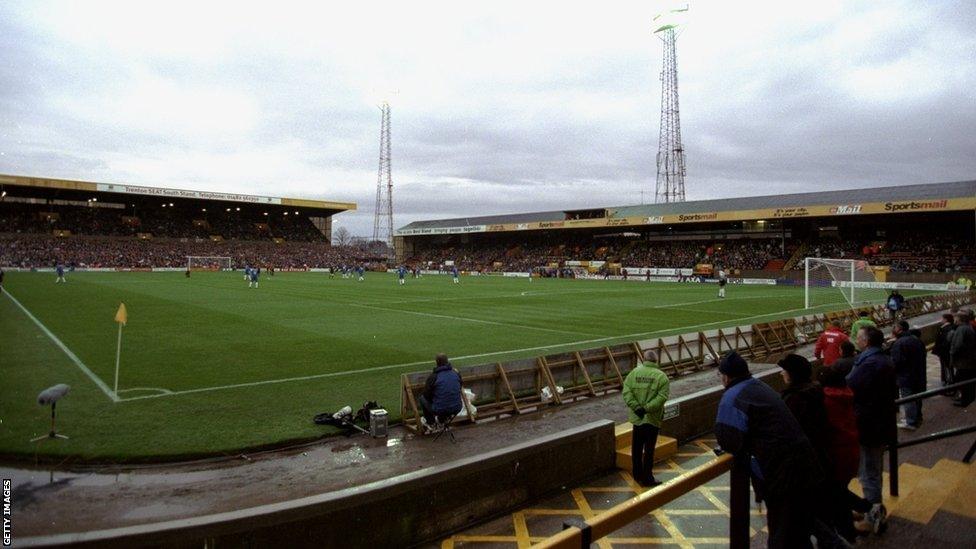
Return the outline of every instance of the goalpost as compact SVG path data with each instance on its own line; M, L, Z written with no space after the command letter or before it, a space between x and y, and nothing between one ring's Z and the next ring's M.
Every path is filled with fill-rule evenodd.
M846 305L853 308L870 304L883 303L888 293L884 285L878 282L870 265L865 260L813 258L807 257L805 260L804 289L805 308L809 308L832 304Z
M232 270L231 258L226 256L187 256L187 271L197 270L222 271Z
M908 291L915 295L962 291L968 291L970 287L952 283L908 283L882 282L877 279L874 268L865 261L848 259L805 258L804 267L805 309L828 305L836 305L854 308L885 303L892 290Z

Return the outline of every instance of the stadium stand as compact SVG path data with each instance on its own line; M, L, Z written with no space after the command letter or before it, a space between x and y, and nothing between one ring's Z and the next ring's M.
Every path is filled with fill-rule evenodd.
M594 274L644 268L692 269L701 264L723 268L734 275L759 278L795 278L803 269L803 256L864 259L897 277L928 275L928 279L947 279L976 270L976 247L970 227L976 194L976 182L962 182L666 204L606 208L582 211L555 211L414 222L398 230L398 260L433 267L452 262L464 270L487 272L567 271L568 262L585 263L582 270Z
M331 246L331 216L342 211L355 208L354 204L138 187L0 175L4 195L0 201L0 266L21 268L50 267L58 263L77 268L177 268L187 266L187 256L224 256L232 258L232 267L239 268L247 264L270 266L281 269L327 268L353 263L371 263L370 268L385 269L385 258L363 247Z
M303 242L286 242L235 240L226 241L165 239L140 240L133 238L74 236L70 238L60 238L47 235L0 235L0 265L24 268L49 267L58 263L77 268L169 268L187 267L187 256L231 256L233 268L242 268L246 265L262 265L282 269L326 268L351 263L373 263L369 268L386 269L383 261L367 250L347 246L339 247Z

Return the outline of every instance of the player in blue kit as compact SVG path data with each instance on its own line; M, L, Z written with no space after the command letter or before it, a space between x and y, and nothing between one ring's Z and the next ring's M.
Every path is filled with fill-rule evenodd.
M356 267L356 271L358 275L358 281L360 281L361 282L365 280L365 267L361 265Z
M260 268L257 267L250 269L250 275L249 288L258 288L258 284L260 272Z
M249 266L245 265L244 270L244 281L248 281L250 280L251 270Z
M455 284L459 284L459 271L457 267L453 265L452 270L453 283Z
M65 283L66 281L64 274L64 266L59 262L56 266L56 272L57 276L56 283Z
M406 267L401 265L397 269L398 281L399 285L405 285L405 278L407 270Z

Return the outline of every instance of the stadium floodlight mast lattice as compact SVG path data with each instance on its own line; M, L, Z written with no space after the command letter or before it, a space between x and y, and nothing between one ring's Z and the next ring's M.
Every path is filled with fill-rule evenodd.
M657 168L655 203L685 202L685 152L682 145L680 123L676 51L675 45L678 32L688 11L688 4L682 6L658 15L653 20L656 26L654 32L662 40L664 52L662 70L660 76L662 82L659 145L656 161Z
M391 110L389 102L384 100L380 106L381 114L380 150L376 197L376 205L374 221L373 241L380 241L386 244L388 258L393 259L393 217L392 194L391 143Z

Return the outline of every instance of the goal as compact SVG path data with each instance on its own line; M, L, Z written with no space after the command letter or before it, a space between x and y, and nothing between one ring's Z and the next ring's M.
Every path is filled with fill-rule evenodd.
M864 260L844 259L805 258L804 288L805 308L813 308L828 305L845 305L852 308L866 305L883 303L888 293L883 284L878 283L873 268Z
M218 271L231 270L231 258L223 256L187 256L187 271Z

